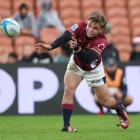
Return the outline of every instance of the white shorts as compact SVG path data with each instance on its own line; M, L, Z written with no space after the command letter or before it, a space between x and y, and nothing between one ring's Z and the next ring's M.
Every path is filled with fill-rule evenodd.
M87 82L90 87L97 87L102 85L106 83L104 69L102 61L96 68L91 71L86 71L82 70L79 66L76 65L73 59L73 55L72 55L69 62L67 66L67 72L71 72L80 76L84 78Z

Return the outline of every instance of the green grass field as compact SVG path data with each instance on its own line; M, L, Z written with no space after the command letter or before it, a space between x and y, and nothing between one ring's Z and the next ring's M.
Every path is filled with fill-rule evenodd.
M61 116L0 116L0 140L140 140L140 115L129 115L130 121L131 123L129 129L124 130L120 127L116 127L118 120L117 116L105 115L106 116L88 115L80 115L74 116L73 114L72 121L72 126L75 126L79 131L75 133L69 133L61 132L60 130L62 126L62 120Z

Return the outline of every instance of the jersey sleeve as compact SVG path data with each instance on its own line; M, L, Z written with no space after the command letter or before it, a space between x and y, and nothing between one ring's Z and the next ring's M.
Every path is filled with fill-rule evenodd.
M107 43L108 44L106 39L104 38L100 39L96 39L98 40L92 42L91 45L91 49L93 50L101 57L103 53L107 47Z
M70 29L69 30L74 36L78 36L78 35L83 27L84 23L85 22L80 22L82 23L72 25Z

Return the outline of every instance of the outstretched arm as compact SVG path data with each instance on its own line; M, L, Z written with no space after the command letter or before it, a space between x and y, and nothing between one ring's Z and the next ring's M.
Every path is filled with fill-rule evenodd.
M35 46L38 52L47 52L51 50L59 47L63 45L71 40L73 35L72 34L71 32L67 30L68 31L66 31L58 38L51 44L49 45L41 43L37 43L36 46Z
M91 49L83 50L79 45L78 47L77 40L75 38L71 38L73 39L69 42L70 48L72 48L74 50L74 54L78 55L82 61L88 64L90 64L94 61L99 59L100 56L99 55L95 50Z

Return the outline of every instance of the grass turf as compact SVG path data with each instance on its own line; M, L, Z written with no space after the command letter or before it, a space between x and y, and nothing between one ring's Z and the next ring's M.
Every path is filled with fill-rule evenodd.
M116 127L118 120L117 116L105 115L106 116L88 115L73 115L72 120L72 126L75 126L79 131L75 133L68 133L62 132L60 131L62 124L62 120L61 116L0 116L0 140L139 140L140 138L140 116L138 115L129 115L130 121L130 126L129 128L125 130L120 127Z

